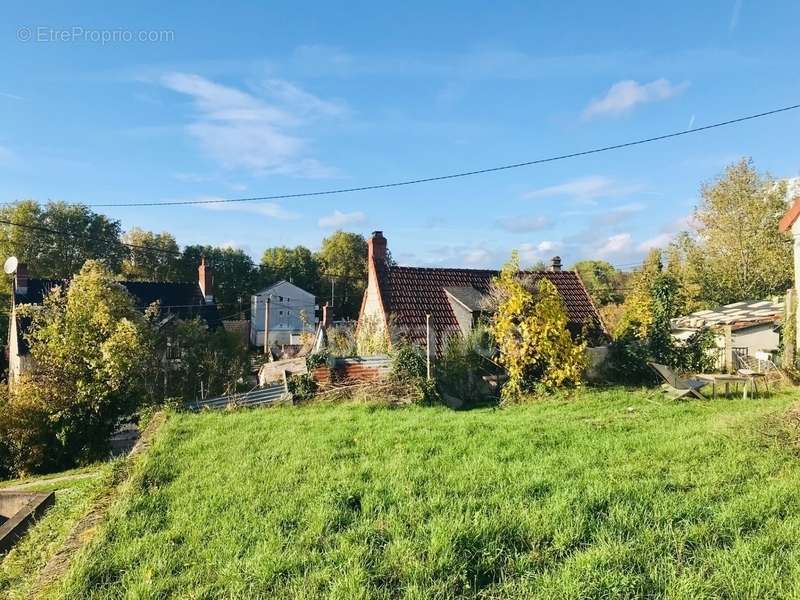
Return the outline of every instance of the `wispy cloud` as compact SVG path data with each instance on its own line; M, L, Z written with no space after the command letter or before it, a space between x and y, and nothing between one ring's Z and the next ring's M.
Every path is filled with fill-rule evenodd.
M613 235L604 240L602 244L595 250L598 257L608 259L626 252L631 249L633 242L632 235L626 232Z
M739 20L742 4L742 0L735 0L733 6L729 22L729 26L728 28L731 33L737 28Z
M521 244L518 249L520 258L523 263L529 264L551 258L553 254L559 250L562 246L560 242L548 240L544 240L536 244L529 243Z
M25 99L24 98L20 96L13 94L4 92L0 92L0 97L2 97L21 101Z
M360 211L356 211L347 213L335 210L332 214L321 217L318 221L319 228L338 228L351 225L355 225L363 223L366 221L366 214Z
M279 220L291 220L298 219L301 215L287 210L279 204L271 202L217 202L215 203L203 204L197 205L204 209L213 211L224 212L237 212L253 214ZM218 200L221 198L211 197L201 197L196 200Z
M661 227L658 233L652 237L643 241L637 246L637 250L641 252L647 252L655 248L666 248L675 238L679 232L687 231L691 234L697 224L693 214L689 214L674 220Z
M510 233L523 233L541 230L547 227L551 224L550 220L543 216L530 216L520 215L518 216L501 218L496 220L496 224L501 228Z
M564 183L527 192L522 196L526 199L534 199L556 197L566 197L580 201L590 201L600 197L622 196L641 190L643 186L636 184L623 184L609 177L595 175L574 179Z
M632 203L614 207L593 216L591 223L594 225L616 225L628 220L637 214L645 210L646 206L640 203Z
M196 74L170 73L160 77L160 82L164 87L192 98L197 113L194 121L187 126L187 131L197 140L208 155L230 169L240 168L259 174L277 174L316 178L334 176L337 172L311 156L307 141L296 133L296 129L315 118L339 116L344 109L304 91L292 84L279 80L268 80L261 87L261 93L276 100L271 102L244 91L216 83Z
M628 112L638 105L658 101L662 101L677 96L688 88L689 82L673 84L667 79L661 78L648 83L641 84L632 80L620 81L612 85L606 94L600 98L593 99L583 112L583 119L589 119L600 116L618 116Z

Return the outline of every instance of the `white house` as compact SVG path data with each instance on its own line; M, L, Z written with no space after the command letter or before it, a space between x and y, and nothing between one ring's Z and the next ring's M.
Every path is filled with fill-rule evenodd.
M269 345L284 345L300 343L300 336L306 332L314 334L316 319L316 307L314 295L287 281L282 280L251 296L250 341L252 345L263 347L265 333L267 329Z
M793 202L779 223L779 231L791 234L793 239L794 275L794 286L795 294L800 288L800 195ZM796 323L800 326L800 310L796 310ZM800 334L796 338L797 349L800 349Z

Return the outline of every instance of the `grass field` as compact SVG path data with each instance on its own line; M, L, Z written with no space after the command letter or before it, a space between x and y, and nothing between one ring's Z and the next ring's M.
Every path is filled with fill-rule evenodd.
M365 405L313 406L171 417L112 515L107 528L74 564L53 597L68 598L609 598L800 598L800 461L786 448L768 442L760 431L793 400L788 393L765 400L671 403L642 391L585 392L568 401L549 401L523 407L453 412L443 408L392 409Z
M0 482L0 489L23 485L26 492L56 492L56 504L30 529L25 537L5 556L0 556L0 599L23 600L30 598L29 590L39 572L61 545L72 527L88 508L92 500L106 483L110 474L111 464L103 464L37 478Z

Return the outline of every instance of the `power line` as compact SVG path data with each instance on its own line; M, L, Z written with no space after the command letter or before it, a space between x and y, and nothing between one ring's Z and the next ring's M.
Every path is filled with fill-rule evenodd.
M611 151L687 135L735 124L793 110L800 108L800 103L772 110L693 128L642 139L580 151L510 164L431 177L416 178L381 184L298 193L239 198L172 201L162 202L139 202L114 204L110 203L88 204L89 207L151 207L233 203L311 197L393 188L454 179L525 167Z
M19 223L3 219L0 219L0 224L26 229L42 232L63 237L71 237L109 244L115 244L135 250L165 254L182 257L184 252L177 250L173 250L133 244L124 242L117 238L95 236L88 234L55 229L43 226L23 223ZM352 276L323 272L318 274L323 277L343 280L364 281L366 277L363 278ZM221 263L230 262L224 257L216 257L213 262ZM262 270L266 268L262 265L255 265Z

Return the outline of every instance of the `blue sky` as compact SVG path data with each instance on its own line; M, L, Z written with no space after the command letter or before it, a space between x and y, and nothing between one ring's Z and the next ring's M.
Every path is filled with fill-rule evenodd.
M0 202L28 198L96 204L273 195L372 184L529 160L688 128L800 102L800 82L795 75L800 50L799 3L730 0L695 3L553 3L548 7L524 3L351 3L349 9L332 3L80 3L7 3L0 28ZM740 156L752 156L757 167L780 177L797 177L798 111L709 132L631 149L476 177L395 189L282 201L215 206L98 209L130 226L174 233L180 243L232 244L258 257L267 246L304 244L313 248L337 226L362 233L382 229L398 262L414 265L496 266L516 247L526 263L560 254L568 264L580 258L602 258L628 265L683 226L697 200L699 187ZM104 32L116 32L117 40L99 41ZM141 34L161 41L138 41Z

